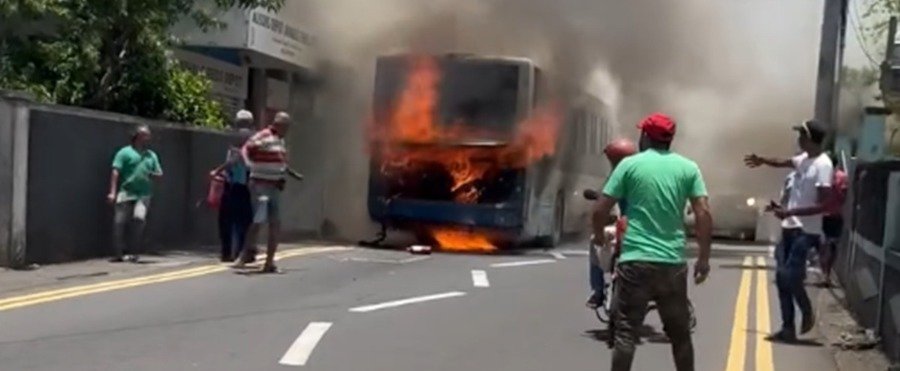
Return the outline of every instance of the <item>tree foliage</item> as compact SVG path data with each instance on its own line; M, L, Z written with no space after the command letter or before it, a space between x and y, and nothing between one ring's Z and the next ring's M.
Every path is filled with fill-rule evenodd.
M869 87L878 82L879 76L879 69L872 67L865 67L855 68L846 66L842 68L841 77L841 84L847 88L862 88Z
M223 122L222 109L209 96L209 81L204 77L182 68L168 56L169 50L179 44L170 33L172 26L185 19L191 19L204 29L223 26L211 15L219 9L263 7L276 11L286 0L5 0L0 1L0 87L27 91L45 101L210 126L221 126Z
M886 45L887 35L889 28L890 17L895 16L900 16L900 0L861 0L863 5L862 20L859 31L866 46L875 46L878 54L883 57L884 45Z

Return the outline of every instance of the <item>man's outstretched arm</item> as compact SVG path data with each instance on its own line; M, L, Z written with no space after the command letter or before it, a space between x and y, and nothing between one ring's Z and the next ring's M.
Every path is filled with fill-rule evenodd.
M751 168L755 168L764 165L777 168L794 168L794 163L791 158L786 158L765 157L759 156L755 154L751 154L744 157L745 165Z

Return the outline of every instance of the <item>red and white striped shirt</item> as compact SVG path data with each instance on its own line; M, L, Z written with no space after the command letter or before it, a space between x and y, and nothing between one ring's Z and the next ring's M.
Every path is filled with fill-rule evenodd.
M244 145L244 149L250 162L248 165L251 179L272 182L279 182L284 180L287 168L287 152L284 139L274 132L273 128L266 128L252 135Z

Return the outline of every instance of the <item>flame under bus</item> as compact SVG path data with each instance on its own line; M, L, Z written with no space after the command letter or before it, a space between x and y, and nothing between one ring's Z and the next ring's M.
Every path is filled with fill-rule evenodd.
M371 155L368 206L371 219L390 228L408 230L445 248L488 250L496 246L541 239L547 244L556 244L563 234L585 228L588 208L585 202L574 197L577 190L587 186L598 187L608 170L600 158L601 146L610 139L611 131L601 103L595 99L582 98L575 102L554 102L545 93L541 71L527 59L499 57L398 55L382 57L377 60L370 139Z

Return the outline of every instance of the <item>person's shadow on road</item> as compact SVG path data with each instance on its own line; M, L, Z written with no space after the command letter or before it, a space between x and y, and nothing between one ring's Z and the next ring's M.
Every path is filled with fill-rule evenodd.
M658 331L652 326L645 324L638 331L638 345L642 344L645 341L649 343L660 344L669 342L668 338L665 334ZM594 329L585 331L584 336L602 342L607 343L610 339L610 333L608 329Z

